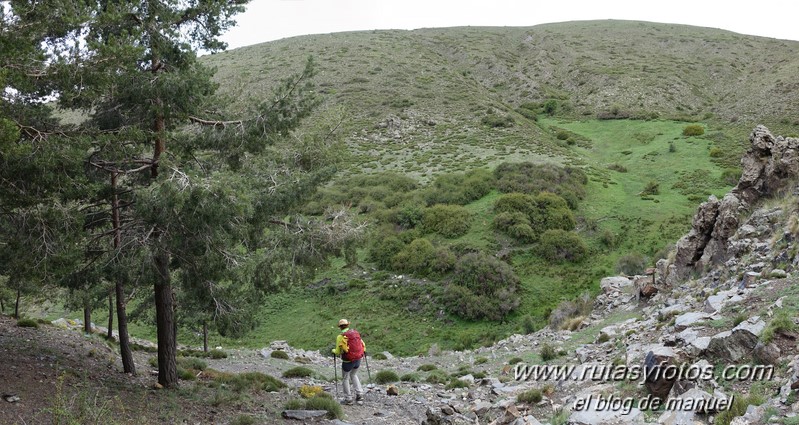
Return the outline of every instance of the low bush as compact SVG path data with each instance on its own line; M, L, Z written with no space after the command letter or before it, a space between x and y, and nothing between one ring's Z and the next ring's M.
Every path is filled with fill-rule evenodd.
M215 382L229 385L234 392L241 392L247 390L261 390L269 392L276 391L283 388L286 388L286 384L279 380L269 375L258 372L249 372L237 374L231 373L221 372L211 369L207 369L204 374L209 377Z
M273 358L285 360L289 360L289 356L285 351L279 350L275 350L270 353L270 357Z
M190 369L186 369L179 366L177 368L177 374L180 380L192 381L197 379L195 372Z
M303 385L298 389L298 393L304 398L310 398L316 396L324 391L322 387L320 386Z
M20 327L34 328L38 328L38 323L35 319L27 318L20 318L17 322L17 326Z
M486 319L498 321L517 308L520 303L516 293L521 282L509 265L491 256L484 254L466 254L457 262L453 275L453 280L447 287L444 293L444 302L450 312L466 319Z
M467 388L469 387L469 383L463 380L458 379L453 377L445 387L446 389Z
M628 171L626 167L618 163L614 163L607 166L608 169L622 173L626 173Z
M771 342L777 332L791 332L796 330L797 326L790 315L785 311L781 309L768 324L761 335L761 340L765 343Z
M588 254L588 249L584 242L576 233L559 229L551 229L544 232L541 236L538 248L539 255L550 261L558 262L562 261L579 262L583 260Z
M646 257L639 253L635 252L631 252L622 256L617 260L616 267L616 271L629 276L634 275L642 274L645 270L648 263Z
M656 181L651 181L647 183L643 189L639 194L639 196L645 197L643 196L658 195L659 193L659 183Z
M341 419L344 415L341 405L338 401L326 396L317 395L317 396L305 400L304 410L323 410L328 412L326 416L329 419Z
M515 123L514 119L509 115L501 116L494 114L487 114L481 119L481 123L490 127L495 128L503 128L512 127Z
M519 357L512 357L508 362L509 365L514 365L523 361L523 359Z
M370 356L376 360L387 360L387 356L385 354L381 353L376 353Z
M384 370L378 372L375 376L375 382L382 385L383 384L391 383L399 381L400 379L396 372L389 370Z
M437 233L447 238L455 238L463 235L467 233L471 225L471 215L466 208L458 205L449 205L439 204L425 209L423 214L422 225L423 231L427 233Z
M444 371L440 370L432 370L429 374L425 380L425 382L433 384L443 384L449 382L449 377Z
M422 371L426 372L436 370L437 368L437 366L432 364L422 364L424 365L420 365L417 369L418 371Z
M199 371L205 370L208 366L206 362L201 359L194 357L177 357L177 365L186 369L191 369Z
M703 135L705 131L703 126L701 125L696 124L692 124L685 127L684 126L682 133L683 135L688 137L695 136L699 136Z
M282 376L285 378L293 378L308 377L313 375L315 373L311 369L304 367L299 366L287 370L283 372Z
M209 351L209 356L213 359L222 359L227 358L227 353L224 351L220 349L213 349Z
M542 401L543 397L542 391L538 389L531 389L521 393L517 395L517 402L521 403L534 404L538 403Z
M474 360L473 364L476 365L484 364L488 362L488 358L484 357L478 357Z
M400 381L405 382L419 382L421 379L419 375L415 373L408 373L406 374L405 374L400 377Z
M415 274L419 276L425 276L429 274L436 257L436 251L431 242L424 238L414 240L394 256L391 263L394 270Z
M556 358L557 356L557 352L553 346L545 342L541 347L539 354L544 362L547 362Z

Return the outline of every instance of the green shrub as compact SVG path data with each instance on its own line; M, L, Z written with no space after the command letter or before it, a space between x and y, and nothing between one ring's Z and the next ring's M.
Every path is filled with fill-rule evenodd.
M777 332L790 332L795 331L797 327L792 318L785 310L780 310L768 324L761 335L761 340L765 343L770 343Z
M313 375L313 371L308 368L299 366L287 370L283 372L282 376L285 378L293 378L308 377Z
M201 371L205 370L208 366L206 362L201 359L193 357L177 357L177 365L184 368L189 369L198 370L196 371Z
M626 173L628 170L626 167L618 163L614 163L607 166L608 169L622 173Z
M17 322L17 326L19 327L38 328L38 323L35 319L27 318L20 318Z
M220 349L213 349L209 351L209 356L213 359L222 359L227 358L227 353L224 351Z
M553 346L545 342L541 347L539 353L543 361L547 362L556 358L557 356L557 352Z
M491 256L483 254L466 254L457 262L453 275L453 281L447 287L444 294L444 302L450 312L466 319L477 319L486 318L490 320L501 320L509 313L517 308L520 300L515 295L521 282L509 265Z
M273 358L285 360L289 360L289 356L285 351L279 350L274 350L270 353L270 357Z
M425 276L430 273L434 261L436 257L436 252L431 242L424 238L414 240L393 257L392 266L394 270L415 274L421 276Z
M372 358L376 360L387 360L387 356L385 354L381 353L376 353L373 355L371 355Z
M400 379L396 372L389 370L383 370L378 372L375 376L375 382L382 385L383 384L391 383L399 381Z
M514 119L510 115L500 116L492 113L484 116L481 120L481 123L490 127L495 128L503 128L512 127L515 123Z
M523 317L522 323L522 327L525 334L530 334L536 331L537 327L535 322L532 316L528 314Z
M548 192L542 192L535 196L518 193L513 193L501 196L495 201L494 210L496 214L492 224L494 228L522 242L527 243L536 241L541 233L549 229L557 229L570 230L574 228L576 222L567 202L558 195Z
M257 419L252 416L248 415L237 415L230 423L230 425L253 425L257 423Z
M445 372L440 370L432 370L429 374L425 380L425 382L433 384L443 384L448 382L449 378Z
M431 186L426 192L425 197L427 205L430 206L437 204L450 204L465 205L476 200L481 198L490 192L494 183L494 179L493 175L490 171L478 168L465 173L453 173L443 174L437 177L433 182Z
M192 370L183 368L183 367L178 366L177 368L177 372L179 379L183 380L192 381L197 379L197 378L195 374Z
M484 357L479 357L474 360L473 364L476 365L484 364L488 362L488 358Z
M688 137L695 136L699 136L703 135L705 131L703 126L702 125L694 124L690 124L692 125L688 125L683 129L682 133L683 135Z
M514 365L518 363L520 363L524 360L520 357L512 357L508 362L509 365Z
M723 151L721 148L717 147L714 147L709 150L709 156L712 158L718 158L722 156L723 155Z
M417 205L411 205L409 206L401 207L396 213L393 222L405 229L410 229L415 227L422 223L423 213L422 208Z
M369 260L373 262L381 269L391 269L393 258L405 248L405 243L400 240L397 236L383 232L377 232L373 237L373 242L369 251Z
M612 248L616 246L617 241L616 236L612 231L608 229L604 229L600 234L599 239L602 244L608 248Z
M405 374L400 377L400 381L405 382L419 382L421 378L418 374L412 373L408 373L406 374Z
M445 387L446 389L467 388L469 387L469 383L465 381L456 378L452 378L449 382Z
M734 394L732 403L729 408L718 413L714 421L714 425L729 425L734 418L744 415L749 405L753 405L757 406L763 404L764 401L761 397L754 395L745 396L741 394Z
M291 399L284 405L284 409L287 410L304 410L305 408L305 400L301 399Z
M437 233L448 238L455 238L463 235L467 233L471 224L471 215L466 208L458 205L449 205L439 204L425 209L422 222L423 231L427 233Z
M316 396L305 400L304 410L324 410L328 412L326 416L329 419L340 419L344 416L342 407L338 401L326 396Z
M532 404L540 403L543 398L542 391L538 389L531 389L521 393L517 395L517 402L521 403Z
M643 197L644 196L657 195L659 194L659 183L655 181L651 181L646 184L644 188L639 194L639 195Z
M472 374L475 379L483 379L487 376L485 372L475 372Z
M631 252L622 256L617 260L616 267L616 272L628 275L635 275L642 274L645 270L648 263L646 257L639 253L635 252Z
M277 391L282 388L286 387L285 383L269 375L258 372L247 372L238 374L221 372L211 369L207 369L205 373L208 376L215 382L227 384L236 392L241 392L247 390L261 390L269 392Z
M548 260L557 262L560 261L581 262L588 254L588 249L582 239L576 233L559 229L551 229L544 232L541 236L538 248L539 255Z
M437 368L437 366L432 364L422 364L424 365L420 365L417 369L418 371L422 371L426 372L436 370Z
M544 164L529 162L522 163L503 163L495 168L494 173L497 189L504 193L521 193L531 195L535 195L545 190L555 193L566 201L570 209L575 209L579 200L585 196L585 186L588 181L587 175L580 169L572 167L563 167L551 164Z

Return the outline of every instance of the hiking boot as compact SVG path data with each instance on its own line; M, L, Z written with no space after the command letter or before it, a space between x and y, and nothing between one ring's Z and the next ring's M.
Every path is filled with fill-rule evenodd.
M346 405L350 405L354 404L354 401L351 399L345 399L341 401L341 404Z
M356 402L363 402L364 398L364 396L362 395L357 395L356 398Z

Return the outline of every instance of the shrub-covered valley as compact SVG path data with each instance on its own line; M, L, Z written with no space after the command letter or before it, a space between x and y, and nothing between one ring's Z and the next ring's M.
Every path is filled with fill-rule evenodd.
M261 347L273 340L285 340L297 347L320 350L329 344L335 321L344 316L353 321L374 349L401 355L425 353L432 348L463 349L486 345L514 333L528 333L561 316L580 316L581 306L598 291L599 278L617 273L638 274L668 254L668 247L689 229L694 208L711 194L721 195L736 183L747 134L757 124L765 124L777 134L799 134L796 97L799 44L705 28L626 21L594 21L545 25L528 28L462 28L344 33L292 38L200 57L200 62L216 70L218 116L233 115L259 106L285 78L300 71L309 56L315 64L314 90L321 103L289 138L301 164L335 164L335 174L306 202L291 209L292 220L352 220L357 231L331 256L313 264L313 270L291 284L275 278L246 334L211 335L211 345ZM54 318L64 314L60 304L38 303L34 295L29 312ZM180 326L179 343L194 346L200 345L199 323ZM134 335L155 339L146 313L130 327ZM328 128L327 149L316 151L308 140ZM105 321L104 313L97 308L94 321Z

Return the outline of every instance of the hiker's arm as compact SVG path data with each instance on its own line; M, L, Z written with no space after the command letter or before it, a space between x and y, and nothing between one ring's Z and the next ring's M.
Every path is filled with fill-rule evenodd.
M332 353L337 356L340 356L342 351L342 347L343 337L342 335L338 335L336 339L336 343L334 348L332 349Z

